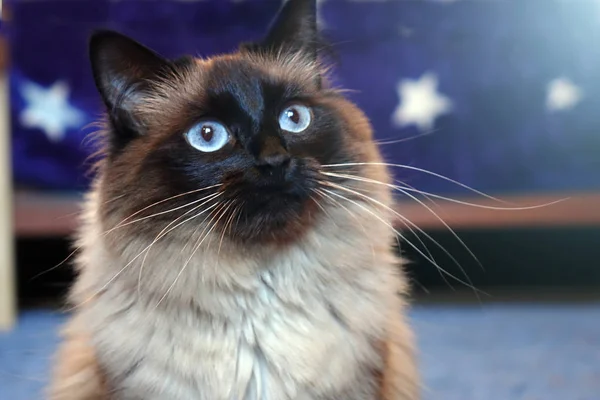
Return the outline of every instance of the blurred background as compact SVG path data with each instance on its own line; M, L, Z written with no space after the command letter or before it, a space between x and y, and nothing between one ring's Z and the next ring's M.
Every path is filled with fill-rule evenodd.
M393 168L396 178L416 188L398 196L398 227L404 235L400 240L414 292L413 320L419 341L426 399L461 400L600 400L600 45L600 0L319 0L320 22L336 51L334 82L353 91L347 95L369 115L386 161L403 166ZM87 61L87 40L93 28L117 29L169 57L188 53L206 55L234 50L239 42L259 38L282 2L278 0L3 0L0 35L0 327L0 400L40 400L59 326L64 319L60 306L73 276L70 263L38 276L61 262L70 252L70 237L77 222L78 200L90 182L86 160L93 149L86 139L102 111Z

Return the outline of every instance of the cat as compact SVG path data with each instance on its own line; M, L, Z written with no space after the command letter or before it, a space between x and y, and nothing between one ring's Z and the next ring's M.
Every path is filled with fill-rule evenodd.
M93 77L106 108L106 127L101 134L102 154L91 189L86 198L78 238L77 277L69 297L73 312L64 329L49 393L50 400L419 400L420 387L413 335L406 317L408 287L395 251L390 174L383 164L366 115L329 84L321 55L315 0L287 0L262 40L241 45L235 52L201 60L190 57L168 60L123 34L100 30L92 35L89 46Z

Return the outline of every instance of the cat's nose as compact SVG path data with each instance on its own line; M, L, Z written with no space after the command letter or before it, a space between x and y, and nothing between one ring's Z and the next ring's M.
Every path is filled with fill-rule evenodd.
M259 169L270 171L275 170L285 170L290 163L291 157L289 153L278 138L270 137L264 140L256 158L256 164Z
M268 154L260 157L257 163L258 167L275 168L285 168L290 163L290 158L289 154L282 152L276 152L278 153Z
M283 148L277 151L267 152L261 152L262 154L256 159L256 168L263 177L267 178L269 182L273 183L276 182L280 183L286 181L290 178L291 166L291 162L292 160L288 152Z

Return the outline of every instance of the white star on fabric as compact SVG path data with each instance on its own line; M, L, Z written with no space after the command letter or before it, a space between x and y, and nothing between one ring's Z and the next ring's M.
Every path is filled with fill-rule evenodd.
M61 141L64 137L67 130L71 128L76 129L82 127L86 119L83 112L68 103L69 88L67 84L61 81L54 83L50 88L45 88L32 82L24 83L20 89L21 94L27 104L26 108L19 115L20 123L27 128L38 128L42 130L50 141L55 142Z
M438 92L438 78L434 73L428 72L423 75L417 80L404 79L399 82L397 86L397 90L400 102L393 114L392 121L395 126L400 128L411 125L414 125L422 131L427 131L433 128L438 117L451 111L453 106L452 102L449 98Z
M552 80L547 86L546 109L552 112L567 110L571 109L577 105L581 100L583 96L583 91L568 79L563 77Z

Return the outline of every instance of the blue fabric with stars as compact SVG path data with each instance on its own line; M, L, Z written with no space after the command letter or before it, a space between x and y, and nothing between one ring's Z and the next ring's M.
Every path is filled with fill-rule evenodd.
M319 3L326 34L336 46L339 62L334 81L355 91L348 95L366 111L374 126L384 154L388 161L435 171L466 184L491 193L576 191L600 189L600 142L598 108L600 97L600 54L588 40L600 34L600 3L596 1L565 2L560 0L452 1L384 1L324 0ZM126 33L169 57L187 53L207 55L233 50L239 42L260 37L282 0L242 0L169 1L49 0L31 2L8 0L13 22L9 31L12 48L11 88L14 174L17 184L50 189L84 189L89 183L84 162L92 150L83 138L94 129L87 127L103 111L91 79L86 49L88 34L97 27L112 28ZM418 171L395 168L396 177L427 192L456 194L463 189Z

